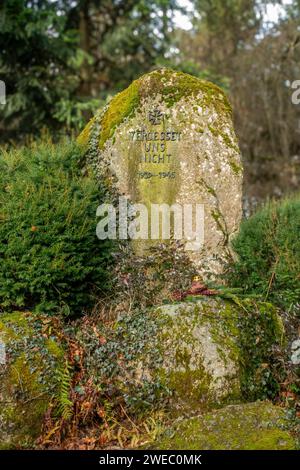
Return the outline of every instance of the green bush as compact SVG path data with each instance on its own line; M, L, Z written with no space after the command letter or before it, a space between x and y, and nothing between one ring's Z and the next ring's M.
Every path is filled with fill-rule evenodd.
M300 302L300 194L280 202L271 202L247 220L243 222L239 233L233 242L233 247L239 258L230 269L228 275L230 284L236 287L242 287L246 293L260 294L282 307L288 308Z
M33 144L25 148L6 151L2 149L0 159L0 310L24 308L55 313L61 312L67 315L79 314L82 310L92 306L94 298L102 294L109 286L108 264L111 260L111 242L98 240L96 236L96 209L105 196L105 188L100 186L80 168L80 151L75 144L65 141L57 145L47 141L37 144Z

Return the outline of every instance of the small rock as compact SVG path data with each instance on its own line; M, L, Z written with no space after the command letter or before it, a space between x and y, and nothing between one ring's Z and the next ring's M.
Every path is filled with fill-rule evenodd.
M291 361L293 365L299 365L300 363L300 339L293 341L293 342L291 346L292 353L291 357Z

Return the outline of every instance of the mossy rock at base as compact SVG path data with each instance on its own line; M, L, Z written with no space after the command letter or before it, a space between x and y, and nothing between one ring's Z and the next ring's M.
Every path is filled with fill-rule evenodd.
M212 297L202 296L183 302L164 305L143 311L139 310L119 317L115 322L106 327L99 325L99 334L105 338L105 342L99 346L98 335L91 343L91 334L83 329L78 330L77 338L85 347L89 361L87 367L91 376L95 377L99 384L109 383L109 393L122 398L135 414L150 408L165 408L173 416L189 415L228 404L271 398L279 391L272 365L272 349L283 341L284 332L281 320L275 307L271 304L250 299L226 300L216 296Z
M185 302L180 304L166 305L158 308L158 314L165 323L159 334L163 359L163 364L159 372L160 378L173 392L172 407L180 409L205 407L224 400L237 399L240 395L240 379L239 352L237 344L238 331L235 318L239 309L233 303L207 298L193 303Z
M5 353L5 360L0 366L0 449L27 448L33 448L35 439L41 434L44 415L57 391L59 386L58 370L64 365L64 351L55 334L55 330L49 317L35 317L26 312L22 313L21 312L0 315L0 340Z
M296 450L296 443L291 431L291 425L286 418L284 410L273 405L269 402L255 402L246 404L230 405L223 408L209 413L186 419L179 420L164 433L151 447L152 449L169 450L273 450Z
M264 397L266 393L273 393L269 388L273 387L269 364L271 347L282 340L283 334L282 324L275 307L267 303L244 300L237 303L221 299L207 297L193 302L187 302L159 307L156 313L162 326L158 335L163 364L156 372L164 384L173 391L173 408L180 410L181 408L196 409L226 402L235 402L241 398L249 400Z

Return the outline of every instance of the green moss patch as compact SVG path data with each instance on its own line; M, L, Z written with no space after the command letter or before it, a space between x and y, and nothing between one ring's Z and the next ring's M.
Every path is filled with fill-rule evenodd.
M140 82L140 93L141 97L145 97L160 93L169 108L184 97L192 96L196 98L201 93L201 98L196 101L198 105L209 106L213 105L219 113L225 113L231 115L231 107L223 91L216 85L208 81L200 79L191 75L182 72L174 71L170 69L163 69L154 71L147 75L142 76L139 80ZM147 82L145 79L147 76Z
M139 103L138 86L138 82L134 81L127 89L120 93L115 96L111 101L106 112L103 116L101 122L101 133L99 143L99 147L102 149L107 139L108 139L112 136L116 127L127 117L133 114L135 109Z
M77 141L79 145L84 147L87 145L88 145L89 140L91 131L96 120L96 116L94 116L88 123L83 130L79 136L78 135Z
M179 421L165 432L155 444L151 448L166 450L170 449L175 450L286 450L292 450L296 448L296 443L290 432L290 425L285 416L284 411L268 402L256 402L247 404L231 405L219 410L187 419Z
M0 328L1 338L5 344L7 364L4 368L0 369L0 448L26 448L34 446L34 441L41 433L44 415L51 402L59 391L59 383L57 371L63 365L64 357L64 351L55 334L49 318L43 317L35 318L30 313L19 312L7 315L0 315Z
M150 98L155 95L160 95L168 107L172 106L184 97L194 97L196 104L205 107L214 106L218 114L225 114L231 117L232 112L231 107L223 91L216 85L212 83L184 73L163 68L144 75L135 81L127 88L115 96L104 109L89 122L78 138L78 142L83 145L86 145L91 137L94 127L98 123L100 127L99 144L99 148L102 149L108 139L112 137L117 126L127 118L133 115L135 111L140 105L145 98Z
M222 131L222 126L221 128L220 123L216 123L216 127L214 127L210 125L208 127L211 133L216 137L220 136L221 138L229 149L233 149L234 151L239 153L239 149L238 144L237 142L232 140L230 136L226 133ZM235 173L238 174L242 172L242 168L233 161L230 161L229 163Z

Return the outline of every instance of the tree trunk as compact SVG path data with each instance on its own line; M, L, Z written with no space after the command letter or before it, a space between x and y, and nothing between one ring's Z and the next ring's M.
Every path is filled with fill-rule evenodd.
M79 26L80 48L89 55L90 53L90 35L91 27L90 29L89 8L89 0L85 0L82 4L81 9L79 13ZM91 94L92 72L92 68L88 62L87 58L85 58L82 64L80 72L81 80L80 95L85 96L90 96Z

